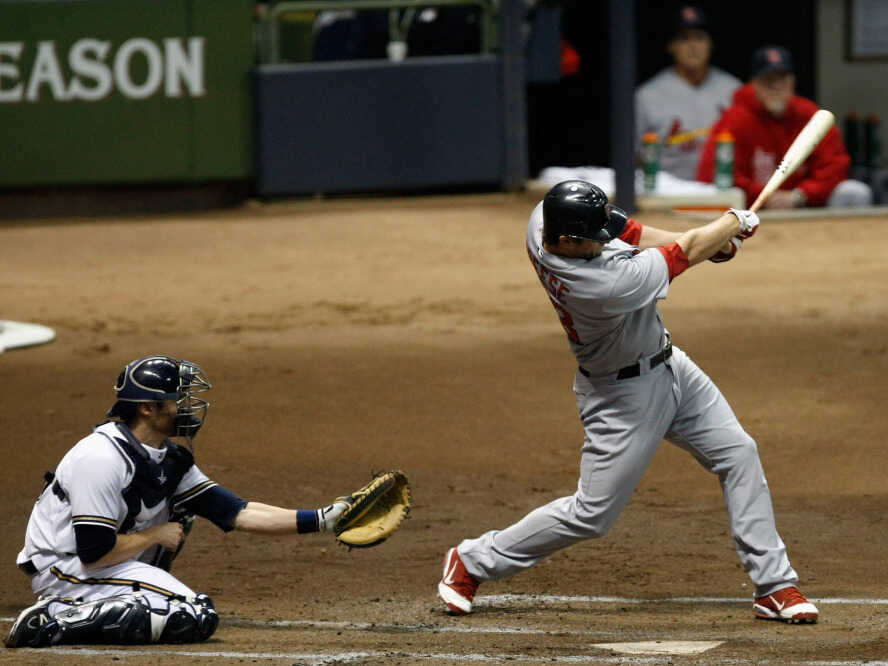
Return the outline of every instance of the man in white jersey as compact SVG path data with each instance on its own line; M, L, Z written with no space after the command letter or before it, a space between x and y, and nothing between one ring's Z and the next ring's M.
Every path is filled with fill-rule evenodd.
M217 628L218 618L210 597L193 591L169 572L169 565L185 539L188 516L203 516L225 531L235 530L274 535L329 531L347 504L340 499L324 509L292 510L244 500L209 479L194 463L192 441L205 420L209 403L197 396L211 387L202 369L193 363L160 354L139 358L126 366L114 386L117 400L102 423L66 453L54 471L46 474L47 483L31 513L17 565L29 578L37 603L21 612L5 641L6 647L40 647L65 644L108 644L179 643L205 641ZM183 437L185 446L174 443L170 437Z
M689 451L709 471L719 476L729 514L732 534L740 560L755 585L754 616L794 623L816 623L819 611L797 590L797 578L775 525L770 496L754 440L741 427L721 392L684 352L672 345L657 309L657 300L666 298L671 281L689 267L706 260L729 261L758 225L756 213L733 209L707 225L680 234L641 225L610 204L602 189L582 181L566 181L553 187L530 216L526 240L530 260L561 321L579 365L573 386L585 435L577 492L536 509L512 526L467 539L446 553L438 594L453 614L469 614L479 583L512 575L581 540L605 536L625 507L663 438Z
M637 89L635 99L636 125L636 146L640 149L642 138L648 132L656 133L660 143L660 168L677 177L687 180L695 180L700 156L711 126L719 119L723 111L731 105L733 94L743 83L730 74L709 64L713 46L705 14L696 7L685 6L678 11L667 48L674 61L673 66L664 69Z

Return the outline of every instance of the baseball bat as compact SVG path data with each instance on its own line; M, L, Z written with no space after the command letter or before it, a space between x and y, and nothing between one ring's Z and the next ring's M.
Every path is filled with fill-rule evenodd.
M774 191L804 162L834 124L834 115L829 111L821 109L814 114L789 147L780 163L749 210L757 211Z

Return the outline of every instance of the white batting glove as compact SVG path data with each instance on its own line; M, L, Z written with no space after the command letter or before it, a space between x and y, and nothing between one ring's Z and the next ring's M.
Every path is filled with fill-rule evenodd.
M349 506L347 502L342 499L337 499L334 503L325 508L317 509L319 532L332 532L337 521L340 516Z
M756 213L750 210L740 210L732 208L726 211L735 215L740 223L740 233L737 234L737 237L744 240L754 235L759 223L759 219Z

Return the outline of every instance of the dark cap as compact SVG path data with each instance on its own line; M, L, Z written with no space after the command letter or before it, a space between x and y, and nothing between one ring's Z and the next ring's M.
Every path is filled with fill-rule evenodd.
M792 57L790 53L785 48L777 46L768 46L757 49L754 53L751 60L750 73L751 78L756 78L772 72L783 72L790 73L794 72Z
M708 32L709 28L706 16L700 8L692 6L682 6L675 15L672 27L672 39L678 38L683 31L693 29L700 30Z

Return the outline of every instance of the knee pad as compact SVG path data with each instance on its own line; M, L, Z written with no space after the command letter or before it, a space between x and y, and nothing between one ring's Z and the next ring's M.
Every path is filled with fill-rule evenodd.
M206 595L200 594L190 600L171 600L169 610L164 627L158 642L165 643L185 643L200 642L209 638L215 631L218 625L218 617L211 599Z

